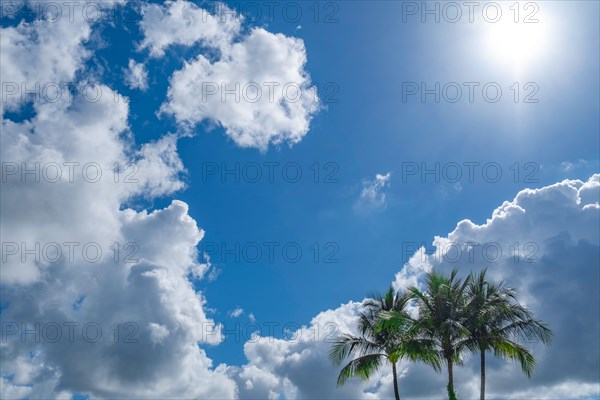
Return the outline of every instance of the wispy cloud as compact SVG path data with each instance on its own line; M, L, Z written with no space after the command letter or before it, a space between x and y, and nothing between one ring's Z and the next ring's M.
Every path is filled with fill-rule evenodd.
M355 205L355 209L360 210L371 210L384 209L387 205L387 201L385 189L390 186L391 172L388 172L384 175L380 174L376 174L374 180L363 180L361 193Z
M228 312L228 316L232 318L237 318L241 316L244 312L244 311L242 308L238 307Z

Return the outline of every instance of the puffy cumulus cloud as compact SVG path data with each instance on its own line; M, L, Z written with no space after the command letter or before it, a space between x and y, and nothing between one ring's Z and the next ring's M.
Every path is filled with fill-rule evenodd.
M68 398L75 392L108 398L234 398L235 382L226 374L225 367L213 365L201 346L216 344L222 340L220 326L205 315L205 298L194 289L187 276L202 277L209 265L198 261L197 246L204 233L189 215L187 204L175 200L163 209L138 211L127 208L126 204L137 199L168 195L184 187L181 177L185 172L177 151L177 137L170 133L137 147L128 125L129 107L122 97L108 86L97 84L88 87L100 95L91 100L79 91L60 102L34 102L32 116L24 120L11 120L3 114L0 156L2 163L2 189L0 193L0 231L2 239L1 301L0 394L1 398ZM83 44L90 33L84 23L76 19L70 27L51 21L21 22L17 28L3 28L1 38L19 49L4 58L4 41L2 62L11 74L22 73L19 79L47 81L72 77L74 72L83 69ZM46 51L38 46L55 41L59 51ZM21 72L22 57L36 56ZM14 104L15 110L25 105L18 98ZM73 38L75 26L84 32ZM67 43L69 51L59 52Z
M395 291L402 291L411 286L418 286L420 277L432 270L432 265L428 260L426 250L424 247L420 247L410 258L401 270L396 274L394 282L391 284Z
M123 264L100 264L92 270L81 264L77 266L88 271L75 273L64 267L52 274L53 283L46 281L27 286L27 304L22 297L22 289L7 288L2 296L11 303L3 313L3 329L10 348L17 354L36 353L36 357L30 360L33 380L21 380L15 383L33 383L32 392L28 397L52 398L54 395L38 396L40 390L65 390L90 393L94 396L112 398L233 398L235 385L218 369L214 369L211 361L200 347L199 343L217 343L221 337L216 326L206 316L203 310L204 301L181 275L161 266L147 262L137 262L124 271ZM16 374L10 354L3 362L3 373ZM38 387L37 382L47 383L47 375L55 381L56 388ZM83 360L93 360L94 368L82 368ZM76 309L71 305L84 295L83 303ZM28 322L29 333L24 337L22 322ZM14 322L18 322L17 333L10 334Z
M182 185L175 179L181 163L171 162L176 153L163 143L173 140L169 136L145 146L131 158L126 156L127 143L118 138L126 115L119 113L119 105L111 101L103 106L112 107L111 120L102 111L103 104L96 103L97 113L84 118L81 114L88 105L59 113L46 113L43 105L33 120L18 124L3 120L2 160L22 168L24 162L30 169L39 162L39 183L32 174L24 183L21 174L9 175L2 191L2 236L3 240L2 291L3 304L9 305L2 313L3 331L10 333L7 340L16 358L34 352L36 357L29 360L34 380L21 379L3 387L7 393L26 390L17 384L35 382L27 396L49 398L50 391L56 389L86 392L105 397L233 397L234 384L223 374L215 370L198 343L218 343L221 337L218 326L204 314L204 298L194 291L186 277L189 272L201 277L204 271L197 261L196 247L203 234L189 214L186 203L174 201L167 208L150 212L119 208L130 197L172 192ZM82 169L74 168L74 181L69 183L65 162L97 165L106 177L95 183L81 177ZM116 163L140 170L132 182L115 181L114 171L108 168ZM97 324L103 333L99 343L88 343L82 328L87 323ZM44 178L44 167L53 163L61 167L62 180L53 184ZM11 355L2 355L2 372L20 376ZM63 339L53 344L45 328L58 324ZM93 360L97 368L81 368L83 359ZM26 327L40 335L21 336ZM116 336L115 323L121 323L121 340ZM88 124L72 125L74 119ZM82 250L91 244L91 254ZM72 325L74 338L68 337ZM97 260L97 248L102 255Z
M422 247L396 276L394 287L401 290L409 285L419 284L422 276L432 268L446 272L457 267L463 276L487 268L491 278L504 281L517 289L521 301L554 330L553 346L545 348L536 343L526 344L534 351L538 364L531 380L527 379L515 364L489 361L487 391L491 397L522 399L529 398L574 398L598 394L597 377L600 372L600 349L597 339L600 334L598 282L600 227L600 175L595 174L586 181L568 180L538 189L524 189L514 199L503 203L484 224L478 225L469 220L460 221L454 230L445 237L436 237L433 242L433 252L427 252ZM465 366L455 373L461 398L477 397L478 392L478 360L467 357ZM569 364L568 370L558 367Z
M148 73L144 64L135 62L135 60L129 59L128 67L125 71L125 81L128 86L133 89L139 89L143 91L148 90Z
M49 21L38 15L42 20L37 23L19 23L15 26L3 27L0 42L3 56L0 60L0 68L2 72L3 94L2 107L11 110L18 106L27 90L41 93L46 86L47 97L52 97L56 90L54 84L65 85L72 82L83 61L90 56L90 52L85 50L84 44L89 39L94 18L83 18L85 3L78 2L66 3L53 2L48 8L39 6L45 2L23 1L25 2L12 2L2 5L3 17L6 21L19 18L26 14L28 6L34 14L47 9ZM108 0L93 4L99 12L109 9L125 1L121 0Z
M261 28L255 28L245 35L240 33L242 18L222 4L214 14L185 1L167 2L164 6L152 5L146 7L141 25L144 37L140 47L150 49L150 54L155 57L162 56L166 47L175 44L190 46L196 43L218 50L218 56L203 54L188 62L171 77L167 100L161 108L161 112L173 115L185 129L205 121L224 127L227 135L238 145L244 147L254 147L264 151L270 144L297 143L307 134L312 117L318 111L319 103L317 91L304 68L307 61L306 51L302 40L280 34L273 34Z
M244 147L255 147L265 151L270 143L277 144L284 142L295 144L307 134L313 114L318 110L319 102L317 92L304 68L306 61L306 52L302 40L271 33L261 28L255 28L239 42L232 44L218 61L212 62L203 55L188 63L171 77L167 101L160 110L165 113L173 114L180 123L193 125L205 120L215 122L223 127L230 138L238 145Z
M523 302L541 319L550 325L554 332L553 345L548 349L532 344L538 363L532 379L528 382L516 366L504 363L493 365L489 374L488 391L495 397L525 398L535 390L538 398L572 397L598 394L597 378L600 373L600 346L597 339L600 334L600 299L598 291L600 256L600 175L595 174L586 181L568 180L538 189L527 189L519 192L513 201L504 202L483 225L479 225L467 220L461 221L447 237L433 240L437 253L428 257L434 268L447 271L456 267L465 273L486 267L494 279L504 280L517 289ZM476 387L466 385L460 390L465 397L476 394ZM458 246L462 247L462 257L458 258ZM472 368L477 368L477 363L472 361ZM569 369L559 368L567 364Z
M61 18L55 23L26 24L22 23L16 26L3 28L0 40L3 56L0 60L0 67L2 71L3 93L5 97L2 102L4 106L10 109L18 106L21 100L21 85L27 84L30 91L37 84L46 84L50 82L71 82L82 61L88 54L83 49L82 43L89 38L91 30L89 24L81 19L71 22L65 18Z
M397 275L392 286L400 291L408 286L421 284L423 276L433 268L445 272L457 267L463 276L487 267L490 278L506 281L519 292L521 301L534 312L537 317L550 325L554 333L554 342L548 349L537 343L525 343L534 353L538 363L532 378L528 380L517 365L490 358L487 365L487 390L489 398L530 399L582 398L599 395L597 380L599 373L600 299L598 291L600 256L600 174L595 174L586 181L568 180L539 189L527 189L518 193L514 200L504 202L484 224L478 225L468 220L460 221L455 230L444 237L435 237L433 254L420 248ZM240 369L228 369L237 381L242 398L273 397L284 395L288 398L392 398L391 374L383 368L367 383L352 380L338 390L335 385L338 371L329 364L328 353L331 344L321 336L316 341L311 333L328 322L337 325L340 332L355 332L356 316L361 303L349 303L319 314L309 325L295 332L297 340L286 340L260 336L247 343L244 348L248 363ZM444 398L446 378L425 365L402 362L399 367L399 384L401 396L412 398ZM479 394L479 358L466 355L464 366L455 370L455 382L459 396L463 398L477 398Z
M127 127L128 105L123 102L114 102L114 92L106 86L97 86L102 95L96 102L87 101L83 96L75 96L73 104L59 103L36 104L36 114L32 119L16 123L6 119L2 120L3 144L1 149L3 189L0 195L3 207L1 228L4 242L19 243L17 253L3 264L2 283L28 283L40 279L48 263L44 261L55 257L51 254L44 254L44 245L51 243L99 243L108 257L110 244L121 240L121 213L115 212L129 199L141 196L149 197L171 193L183 187L183 183L178 177L184 170L175 148L175 137L168 135L137 150L123 137ZM39 242L40 250L38 256L19 257L26 247L32 250ZM61 245L65 258L69 250ZM81 256L81 249L74 254ZM97 225L89 221L101 221Z
M239 33L243 17L234 12L222 3L214 3L216 9L211 12L185 0L166 1L163 5L153 4L143 6L143 18L140 25L144 38L139 46L140 50L148 49L152 57L160 57L164 55L166 48L173 45L179 45L190 46L196 43L200 43L205 46L225 50Z

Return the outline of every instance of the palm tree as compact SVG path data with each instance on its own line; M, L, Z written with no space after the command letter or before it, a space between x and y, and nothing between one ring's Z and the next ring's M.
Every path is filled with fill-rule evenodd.
M329 356L333 364L339 365L348 357L354 358L344 366L340 372L337 382L338 386L343 385L349 377L357 377L363 380L368 380L372 373L379 369L384 361L388 361L392 367L395 400L400 400L398 387L396 366L398 361L404 357L413 361L421 360L439 370L439 363L436 353L416 342L412 342L409 335L411 319L405 309L409 298L395 294L394 289L390 288L385 295L374 295L363 304L365 309L359 316L359 328L360 336L342 334L332 346ZM381 312L393 312L397 319L393 329L379 327L380 316Z
M469 333L464 324L466 315L466 291L471 278L469 277L463 281L457 278L458 270L453 270L449 276L433 271L426 275L426 292L421 292L416 286L408 289L414 299L416 299L419 306L419 333L426 338L434 341L441 357L446 363L448 374L447 392L450 400L456 400L456 394L454 388L454 382L453 365L460 363L460 355L463 349L464 338Z
M484 269L476 276L471 275L470 282L468 288L469 303L467 307L468 317L467 327L470 333L464 345L480 355L480 399L485 400L485 374L486 352L491 349L496 356L519 362L524 373L530 377L535 365L535 359L529 351L515 341L520 335L528 339L536 339L547 345L551 343L552 333L548 327L539 321L535 320L531 312L519 304L514 290L505 286L503 282L497 283L489 282L486 278L486 270Z
M419 318L413 321L410 328L410 334L414 342L419 342L436 351L438 359L443 360L447 367L448 375L447 391L450 400L455 400L453 366L461 362L460 355L465 348L464 344L469 332L465 324L467 317L466 308L468 300L466 293L471 279L470 275L464 282L457 278L457 270L453 270L449 276L433 271L427 274L425 278L425 290L423 291L414 286L407 288L407 297L416 301L419 312ZM393 312L382 312L381 328L392 329L404 323L404 317Z

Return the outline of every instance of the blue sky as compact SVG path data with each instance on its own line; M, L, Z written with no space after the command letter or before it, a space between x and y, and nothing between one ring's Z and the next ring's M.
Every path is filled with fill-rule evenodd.
M92 25L92 32L82 46L90 52L71 76L76 81L97 81L131 99L122 136L134 149L159 141L168 134L178 134L175 151L185 169L175 170L167 181L180 180L186 186L155 193L144 189L119 198L117 213L129 207L139 214L167 208L175 198L187 204L189 215L205 233L198 246L200 263L203 251L209 254L211 267L200 276L190 278L195 290L203 296L206 317L226 327L225 341L200 346L214 365L242 366L249 361L244 349L254 322L262 327L261 336L285 337L286 323L292 333L325 310L336 310L350 301L360 302L372 290L385 290L419 245L432 249L435 236L446 237L464 218L481 225L491 218L494 210L526 188L542 188L567 179L586 181L599 170L599 6L597 2L536 1L538 23L531 24L525 35L540 35L539 42L530 45L523 36L505 45L514 25L507 3L503 3L505 31L490 37L490 24L478 17L475 22L420 21L419 15L406 14L409 6L423 7L423 3L344 1L313 3L291 3L304 14L298 22L276 10L273 19L252 17L251 9L239 2L226 2L235 11L248 13L238 36L245 38L254 27L302 40L308 62L300 68L318 89L320 103L297 143L269 143L265 148L241 146L215 116L193 124L178 118L175 112L162 112L174 74L201 54L214 61L219 53L204 42L165 45L163 55L152 55L151 45L139 48L145 37L140 27L141 15L128 22L102 21ZM464 91L455 104L435 95L407 94L408 88L434 87L437 81L441 87L453 82ZM131 58L147 70L147 89L128 87L125 78ZM4 104L3 118L19 124L32 118L31 104ZM88 396L95 386L74 378L60 382L59 389ZM493 103L485 100L480 89L490 82L503 90L501 99ZM2 288L11 305L20 301L9 280ZM176 228L147 241L153 246L180 233ZM475 82L475 99L469 103L466 82ZM232 250L238 245L251 253L223 253L222 247ZM431 174L421 177L421 169L438 169L440 179ZM240 341L226 332L241 325ZM591 227L591 244L597 247L597 228ZM3 18L3 27L15 27L17 21ZM513 101L515 82L521 92L519 102ZM266 243L276 242L271 262ZM303 252L296 263L290 260L298 247ZM73 292L85 296L87 292L73 283ZM262 253L256 262L251 261L257 245ZM258 182L252 182L256 166L262 175ZM534 103L524 103L524 96L533 92ZM572 237L586 230L574 224ZM17 153L2 153L5 160L13 160ZM265 331L271 322L279 324L272 333ZM98 395L123 394L123 388ZM272 60L252 58L259 66ZM239 175L221 174L237 167ZM520 57L513 58L516 47L522 46ZM468 180L469 165L473 165L473 180ZM266 14L266 3L254 2ZM244 309L237 317L230 314L234 309ZM452 177L458 165L462 178ZM568 229L559 228L543 240ZM293 397L288 392L277 392L283 398ZM514 53L500 48L500 41ZM498 167L502 177L493 179ZM315 3L320 13L315 22ZM521 9L521 18L530 10ZM295 183L296 170L302 173Z

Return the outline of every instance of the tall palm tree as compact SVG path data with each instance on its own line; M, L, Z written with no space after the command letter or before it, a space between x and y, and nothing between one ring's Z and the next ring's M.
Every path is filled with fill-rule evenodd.
M457 278L458 271L454 269L449 276L433 271L426 275L425 292L421 292L416 286L408 289L414 299L416 299L419 306L419 333L426 338L434 341L442 359L446 363L448 374L447 392L450 400L455 400L454 380L453 365L460 363L460 355L463 349L464 338L469 333L464 324L466 319L466 291L471 278L467 277L463 282Z
M438 359L443 360L447 367L448 377L447 391L450 400L455 400L456 396L454 388L454 365L461 362L460 355L465 349L465 340L470 334L465 324L467 317L466 309L468 301L466 293L471 277L467 277L463 282L457 278L457 270L453 270L449 276L433 271L427 274L425 278L425 290L423 291L414 286L407 288L407 296L411 300L415 300L419 311L419 317L413 323L410 329L410 334L414 341L427 344L437 352ZM393 312L383 312L381 326L388 329L392 329L403 324L404 317Z
M420 360L432 365L435 369L439 369L439 362L435 352L418 343L412 342L409 335L411 319L406 311L406 307L409 297L397 295L391 287L385 295L376 294L364 302L364 309L359 318L359 328L360 336L345 334L341 335L332 346L329 356L333 364L339 365L348 357L354 358L344 366L340 372L337 382L338 386L342 385L351 377L357 377L364 380L368 380L372 373L379 369L384 361L388 361L392 367L395 400L400 400L398 387L396 365L401 358L407 358L414 361ZM380 314L383 312L393 312L397 322L393 328L379 328Z
M473 351L480 353L480 399L485 400L485 374L486 352L491 349L496 356L519 362L524 373L530 377L535 365L535 360L532 354L525 348L515 341L522 336L529 340L533 339L538 340L547 345L551 342L552 332L546 325L536 320L531 312L519 304L514 290L508 287L502 282L496 283L487 281L485 269L475 276L471 275L468 291L469 301L467 308L468 320L466 324L470 334L464 345Z

